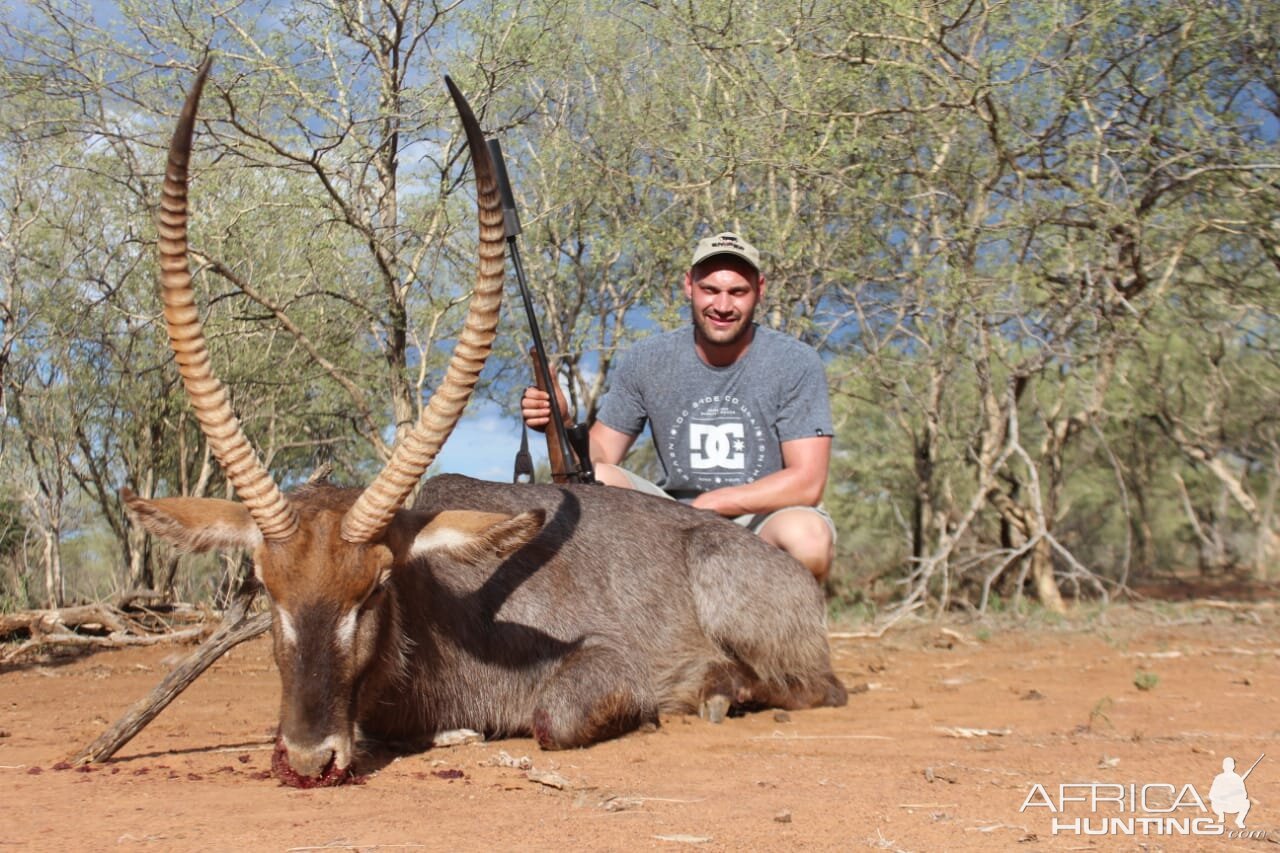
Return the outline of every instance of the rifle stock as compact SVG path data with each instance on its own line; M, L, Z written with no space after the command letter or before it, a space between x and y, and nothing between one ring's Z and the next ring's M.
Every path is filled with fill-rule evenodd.
M561 484L571 481L570 473L565 463L564 449L555 430L550 423L545 433L546 437L548 456L553 482ZM548 393L553 411L558 411L558 401L554 389L547 389L543 376L555 376L550 364L545 364L539 354L537 348L531 348L529 354L532 363L535 385L538 389Z

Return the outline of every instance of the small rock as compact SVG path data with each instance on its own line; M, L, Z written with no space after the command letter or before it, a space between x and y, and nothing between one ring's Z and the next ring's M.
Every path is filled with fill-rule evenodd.
M784 710L775 710L773 716L774 721L780 723L790 722L791 718L789 713Z
M432 747L451 747L471 743L483 742L484 738L479 732L464 728L439 733L433 738Z
M774 822L787 824L792 822L792 815L789 811L784 809L775 814L773 817Z
M516 757L512 756L504 750L499 752L497 756L492 759L491 763L496 766L505 767L529 771L532 767L532 762L530 758L526 756Z
M616 796L609 797L600 803L600 807L606 811L611 813L633 809L641 807L643 803L642 799L635 797L629 797Z
M526 777L531 781L560 790L570 787L570 783L568 779L553 771L542 771L532 769L526 772Z
M939 781L945 782L949 784L956 784L958 780L954 775L937 770L933 766L929 766L924 769L923 774L927 782L932 783Z

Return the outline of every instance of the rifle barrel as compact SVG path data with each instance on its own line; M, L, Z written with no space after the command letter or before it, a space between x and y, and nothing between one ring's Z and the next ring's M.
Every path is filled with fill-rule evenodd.
M553 434L548 434L548 447L558 447L563 464L562 476L568 480L576 480L579 472L575 463L564 420L557 403L554 383L526 279L516 237L522 232L499 140L490 138L487 142L495 167L495 173L504 210L504 231L531 333L535 354L535 376L539 385L550 394Z

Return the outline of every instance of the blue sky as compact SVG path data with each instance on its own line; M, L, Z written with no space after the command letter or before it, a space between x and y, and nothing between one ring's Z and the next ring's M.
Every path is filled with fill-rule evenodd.
M520 418L503 412L494 402L474 400L446 443L431 470L431 474L446 473L458 473L482 479L504 482L511 482L515 456L520 444ZM530 449L536 466L546 458L543 435L530 431Z

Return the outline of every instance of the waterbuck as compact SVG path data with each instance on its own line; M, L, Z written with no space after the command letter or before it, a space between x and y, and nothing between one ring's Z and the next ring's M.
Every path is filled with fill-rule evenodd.
M544 749L581 746L657 722L660 713L699 711L717 721L733 706L809 707L844 704L847 692L831 671L820 591L803 566L730 521L674 502L604 486L505 485L446 475L428 480L412 510L401 506L456 424L492 343L503 283L503 225L491 159L470 109L450 80L449 87L463 121L476 177L480 228L479 273L465 324L445 377L414 429L397 444L383 472L364 490L317 484L283 494L250 446L211 367L187 264L187 167L198 100L209 67L204 64L188 97L171 143L160 218L160 282L168 331L180 373L206 438L242 502L186 498L145 499L124 493L130 512L150 532L191 551L249 548L273 610L274 653L283 685L277 772L293 784L330 784L347 779L361 738L420 745L442 730L467 727L493 735L532 734Z

